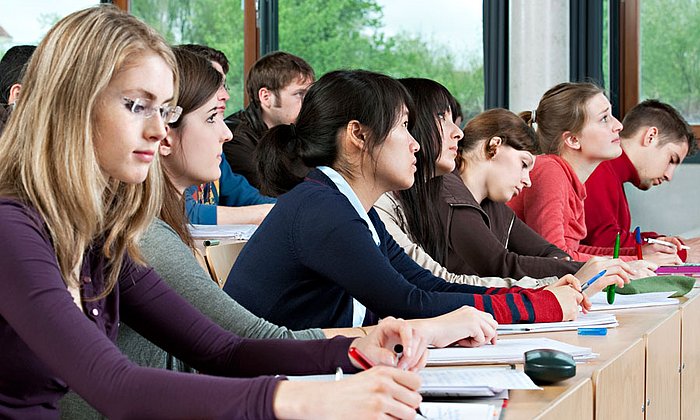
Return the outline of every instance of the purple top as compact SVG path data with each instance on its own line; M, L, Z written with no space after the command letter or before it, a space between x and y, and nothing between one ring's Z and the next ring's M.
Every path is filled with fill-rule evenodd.
M111 418L204 417L273 418L272 402L277 382L283 378L271 376L248 379L238 379L189 374L140 367L130 362L114 345L120 317L142 335L202 372L220 375L250 377L258 375L328 373L338 366L355 372L346 355L351 339L342 337L331 340L306 341L242 339L224 330L202 315L164 283L152 269L139 266L126 257L117 286L105 299L87 301L103 287L104 260L98 252L86 252L81 272L84 313L75 305L62 279L53 247L45 226L35 210L12 199L0 198L0 348L0 418L58 418L57 402L69 386L101 412Z

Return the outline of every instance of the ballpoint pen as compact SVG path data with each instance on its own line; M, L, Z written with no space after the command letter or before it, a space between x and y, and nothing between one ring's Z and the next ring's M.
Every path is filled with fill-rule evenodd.
M639 226L637 226L634 231L635 237L635 245L637 257L638 261L643 259L642 248L642 243L641 230Z
M667 246L667 247L676 248L676 245L670 242L663 240L652 238L646 238L646 242L656 244ZM685 245L681 245L681 249L689 250L690 248L691 247Z
M615 285L614 284L607 286L606 291L607 300L608 304L613 304L615 299ZM619 258L620 240L620 232L618 232L616 236L614 248L613 253L613 258Z
M605 269L600 272L587 281L581 288L581 292L583 292L592 284L598 279L606 274L607 270L606 271Z

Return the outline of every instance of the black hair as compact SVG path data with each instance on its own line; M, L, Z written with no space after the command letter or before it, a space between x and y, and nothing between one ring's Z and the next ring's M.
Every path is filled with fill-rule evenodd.
M20 83L24 70L32 55L37 46L30 45L18 45L10 48L5 54L0 61L0 104L8 104L9 99L10 89L14 84Z
M317 166L330 166L348 176L352 176L339 152L338 136L347 126L350 121L356 120L370 132L365 138L366 152L371 155L376 147L382 144L398 121L403 107L407 107L409 114L409 129L412 125L412 101L407 91L397 80L385 75L363 70L338 70L326 74L311 86L304 99L296 124L275 126L262 137L257 149L258 170L261 181L261 190L264 194L275 196L285 193L301 182L310 169Z
M439 118L440 114L452 110L455 102L450 93L443 85L430 79L416 78L407 78L398 80L408 91L414 101L416 112L414 125L410 130L411 134L420 145L420 149L417 155L417 169L414 182L411 188L393 193L401 204L406 220L408 236L437 261L442 261L444 254L444 241L442 225L436 205L439 199L442 177L436 177L436 164L442 149L442 132Z

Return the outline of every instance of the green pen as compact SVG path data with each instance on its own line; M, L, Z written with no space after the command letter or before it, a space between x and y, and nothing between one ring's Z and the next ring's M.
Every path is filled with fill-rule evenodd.
M615 285L609 285L606 289L607 302L610 304L613 304L615 299ZM620 240L620 232L618 232L616 236L613 253L613 258L619 258Z

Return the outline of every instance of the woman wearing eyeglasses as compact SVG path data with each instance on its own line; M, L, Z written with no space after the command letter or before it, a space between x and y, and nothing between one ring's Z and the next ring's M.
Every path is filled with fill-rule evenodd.
M57 401L70 387L109 418L323 418L334 415L413 417L420 398L418 376L412 371L425 365L425 342L403 321L388 319L366 338L306 341L246 340L220 328L164 284L155 272L142 264L136 242L161 206L161 182L156 151L167 132L165 123L175 123L181 110L175 105L178 81L174 56L161 37L137 19L108 5L79 11L59 21L44 38L29 65L23 86L23 96L0 139L0 341L0 418L57 418ZM128 361L113 343L122 321L203 373L196 375L139 367ZM338 383L294 383L274 374L329 373L339 367L352 372L360 367L348 357L349 346L355 346L378 364L396 365L392 347L401 342L405 348L401 361L409 371L388 367L375 368ZM382 406L363 404L373 397L387 402Z

